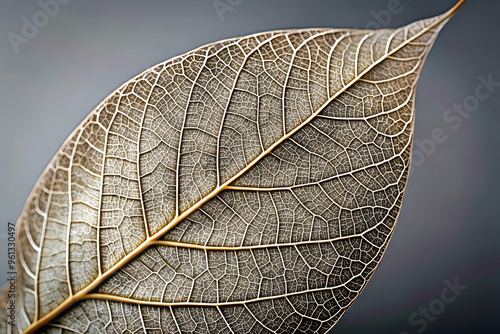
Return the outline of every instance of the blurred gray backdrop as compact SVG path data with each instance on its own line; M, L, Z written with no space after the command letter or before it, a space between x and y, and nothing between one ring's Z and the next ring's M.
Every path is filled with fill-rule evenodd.
M500 82L499 49L499 1L470 0L442 31L425 65L418 88L414 163L397 229L381 265L366 289L334 329L333 333L499 333L500 267L499 244L499 164L500 86L493 84L484 87L484 81ZM7 222L16 221L30 192L38 177L66 137L101 100L127 80L155 64L209 42L269 30L306 27L347 27L352 28L397 27L418 19L439 14L453 6L455 1L407 0L293 1L249 0L159 1L59 0L63 5L45 16L38 13L45 10L37 1L19 0L0 0L0 276L2 284L6 280ZM448 285L460 285L455 298L450 293L443 298L442 293ZM26 20L39 24L36 31L22 31ZM435 131L442 133L440 141L432 139ZM475 89L483 84L481 99Z

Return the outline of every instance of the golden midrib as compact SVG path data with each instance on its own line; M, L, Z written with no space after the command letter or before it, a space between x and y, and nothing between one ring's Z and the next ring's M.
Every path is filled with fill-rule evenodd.
M82 300L88 298L90 292L96 288L118 270L142 253L164 235L193 212L218 194L252 167L264 157L270 153L285 140L289 138L313 119L330 103L355 83L368 72L388 57L446 20L452 17L467 0L460 0L454 7L444 14L439 17L436 21L391 51L387 53L367 68L334 95L307 119L263 152L251 162L242 170L214 190L145 241L134 250L119 261L90 284L86 287L67 299L41 318L32 323L23 333L30 334L34 333L77 302ZM387 45L393 41L389 40Z

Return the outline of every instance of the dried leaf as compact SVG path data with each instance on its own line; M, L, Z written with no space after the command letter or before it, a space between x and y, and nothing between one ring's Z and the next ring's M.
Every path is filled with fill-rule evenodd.
M269 32L214 43L159 64L123 85L100 104L67 140L38 181L17 224L18 288L16 326L8 326L2 318L1 332L87 333L122 332L195 333L326 332L336 323L366 285L380 261L393 232L400 211L410 164L416 87L423 63L439 31L464 1L444 15L416 22L396 30L307 29ZM9 299L4 291L2 313Z

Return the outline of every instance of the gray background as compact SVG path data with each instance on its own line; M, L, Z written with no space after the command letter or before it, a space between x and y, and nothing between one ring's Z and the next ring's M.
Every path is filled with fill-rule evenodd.
M417 117L415 138L421 142L429 138L436 127L442 129L446 136L446 142L436 144L434 151L415 161L398 226L388 250L378 270L363 293L335 328L334 333L417 333L423 327L410 325L409 316L432 303L437 306L446 280L453 282L455 278L468 288L431 321L427 321L426 333L488 333L498 329L500 268L498 203L500 138L498 134L500 87L454 130L443 118L445 111L475 93L479 75L499 82L499 1L470 0L442 31L424 67L417 95ZM363 28L394 0L366 1L266 1L244 0L219 17L211 1L112 1L100 0L70 1L15 53L7 38L9 31L21 35L22 17L30 19L41 9L36 1L2 0L0 4L0 231L0 268L6 268L6 222L16 220L37 178L66 137L101 100L127 80L155 64L201 45L218 40L267 30L304 27L340 27ZM402 12L392 15L382 26L397 27L418 19L442 13L453 5L454 1L400 0ZM6 280L2 270L1 283Z

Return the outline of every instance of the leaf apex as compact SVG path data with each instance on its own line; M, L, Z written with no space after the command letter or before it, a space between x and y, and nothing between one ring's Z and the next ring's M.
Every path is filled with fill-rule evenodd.
M454 5L451 9L442 15L443 20L447 20L454 16L458 11L466 2L468 0L460 0L459 2Z

